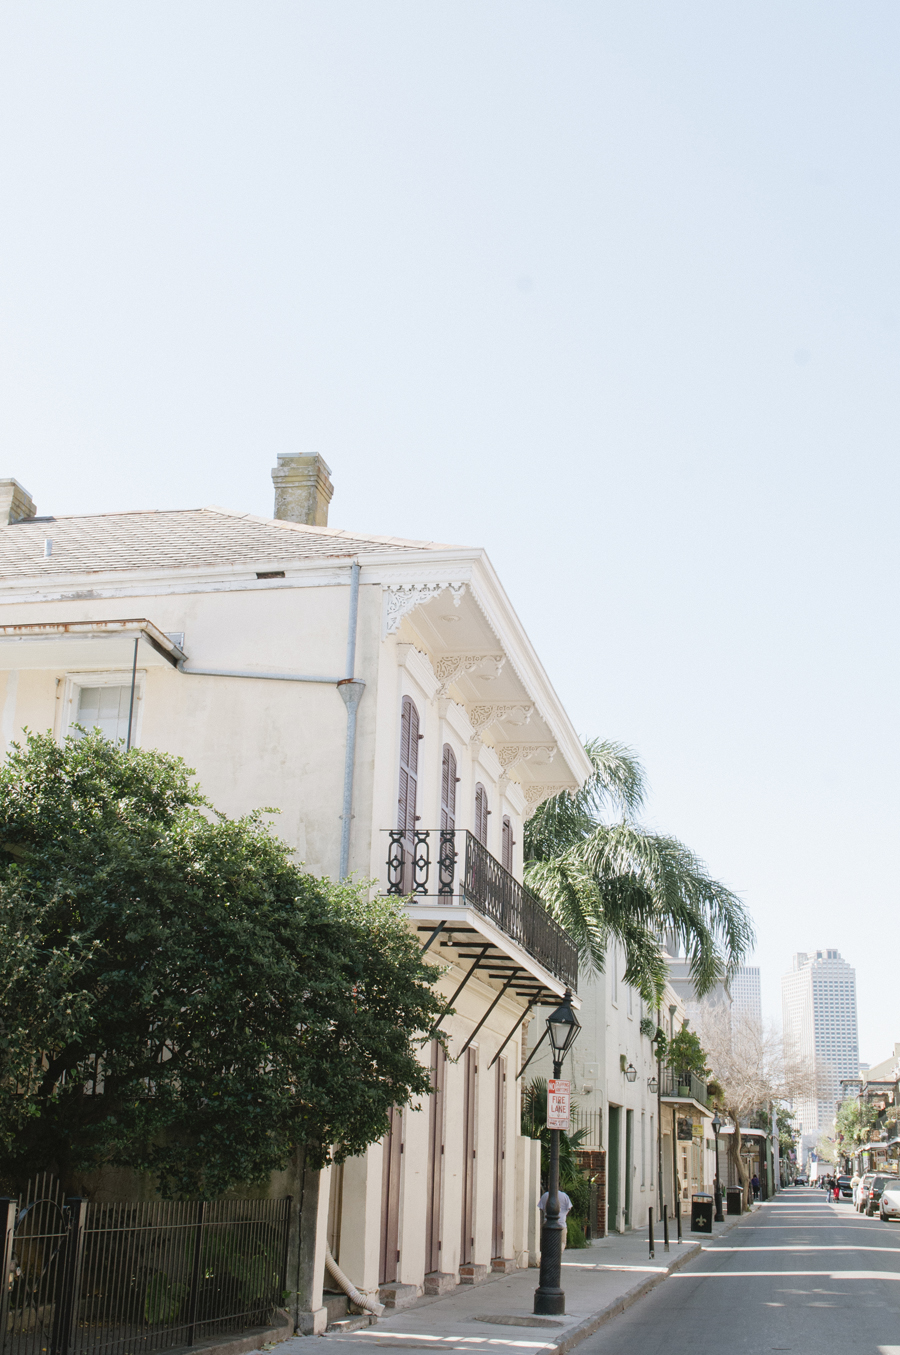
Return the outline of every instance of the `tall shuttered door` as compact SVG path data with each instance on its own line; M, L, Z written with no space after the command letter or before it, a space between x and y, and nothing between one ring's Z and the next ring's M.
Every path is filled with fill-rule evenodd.
M432 1091L429 1103L429 1125L428 1164L426 1184L427 1197L426 1220L426 1272L441 1271L441 1201L444 1149L443 1133L444 1119L444 1094L446 1059L444 1048L435 1039L431 1048L431 1073Z
M486 790L482 783L477 783L475 791L475 835L482 845L487 846L488 830L488 803Z
M508 872L512 873L513 867L513 850L514 844L511 821L508 816L504 816L502 822L502 865Z
M474 1256L474 1196L476 1143L475 1139L476 1117L475 1113L476 1101L477 1051L470 1047L466 1053L464 1073L462 1201L461 1222L460 1264L471 1264Z
M412 891L415 844L414 833L416 822L418 757L419 735L419 713L410 697L404 697L402 702L398 807L398 828L404 831L403 845L405 862L402 885L404 892Z
M504 1210L506 1124L506 1059L502 1057L496 1062L495 1095L494 1175L492 1246L492 1257L504 1257L504 1229L503 1224Z
M441 796L441 817L440 828L445 829L455 829L456 802L457 764L455 756L451 747L445 743L443 748L442 765Z
M402 1124L400 1112L395 1108L390 1109L390 1129L384 1140L380 1266L380 1283L394 1283L398 1278L400 1192L402 1153Z

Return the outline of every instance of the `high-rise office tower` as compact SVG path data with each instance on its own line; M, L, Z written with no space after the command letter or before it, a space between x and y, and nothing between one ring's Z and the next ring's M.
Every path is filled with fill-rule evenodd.
M834 949L795 954L790 972L782 977L783 1014L785 1046L791 1053L816 1062L830 1071L830 1083L821 1099L798 1099L793 1106L800 1122L802 1155L805 1159L821 1133L828 1133L841 1097L841 1079L858 1079L859 1066L855 969Z
M758 1025L762 1023L760 974L759 967L742 965L730 982L730 989L734 1012L748 1017Z

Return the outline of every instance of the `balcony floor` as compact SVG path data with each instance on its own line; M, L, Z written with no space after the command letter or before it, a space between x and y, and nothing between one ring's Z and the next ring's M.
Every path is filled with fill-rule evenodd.
M556 1005L565 992L565 985L491 921L473 907L456 904L441 904L429 901L420 903L404 903L404 911L420 935L426 954L438 954L462 965L468 964L473 976L499 989L507 984L507 991L537 1005ZM573 996L573 1006L580 1007L580 1000Z

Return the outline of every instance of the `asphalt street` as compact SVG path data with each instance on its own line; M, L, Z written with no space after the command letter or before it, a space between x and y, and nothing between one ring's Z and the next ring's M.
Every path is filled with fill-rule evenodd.
M612 1320L579 1347L579 1355L699 1355L782 1352L817 1355L900 1355L900 1222L885 1224L856 1213L850 1203L830 1204L819 1189L788 1188L723 1237L706 1245L701 1254L619 1317Z

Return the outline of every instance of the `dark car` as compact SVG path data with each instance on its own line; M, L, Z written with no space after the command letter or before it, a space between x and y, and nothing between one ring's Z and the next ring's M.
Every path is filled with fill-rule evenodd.
M853 1192L851 1184L851 1178L846 1175L840 1175L837 1179L837 1183L839 1187L841 1198L846 1198L852 1200Z
M900 1185L900 1177L876 1174L869 1188L865 1209L866 1215L871 1218L878 1208L882 1192L886 1185L889 1189Z

